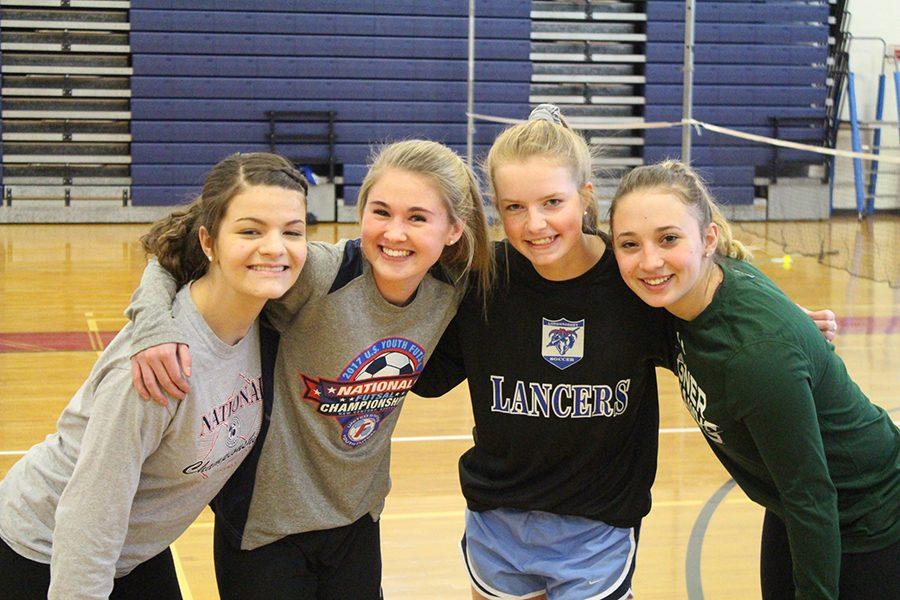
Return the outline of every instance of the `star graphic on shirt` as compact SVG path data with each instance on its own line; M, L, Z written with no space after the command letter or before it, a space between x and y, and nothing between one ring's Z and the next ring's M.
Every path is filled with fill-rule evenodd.
M319 396L320 394L320 392L318 388L316 388L312 390L312 391L315 396Z
M337 391L335 387L334 388L333 386L328 388L328 392L329 394L333 394Z

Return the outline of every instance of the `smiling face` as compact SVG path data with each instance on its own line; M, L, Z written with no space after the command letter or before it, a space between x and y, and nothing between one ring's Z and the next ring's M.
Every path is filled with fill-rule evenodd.
M709 283L711 274L716 268L711 257L715 252L718 239L718 227L712 222L701 231L698 216L675 193L662 190L643 190L639 189L619 198L616 205L612 226L615 254L623 280L644 302L655 307L663 307L677 316L689 320L698 315L709 303Z
M305 202L301 192L276 186L252 185L233 197L219 225L215 240L204 227L200 231L201 245L205 253L212 258L208 275L214 279L219 294L227 294L233 299L245 298L248 302L279 298L294 284L306 260L307 250L305 230Z
M496 196L496 204L509 242L530 261L539 274L546 279L559 280L571 279L583 273L596 262L596 255L591 251L589 239L582 231L583 219L591 189L590 182L579 188L569 169L541 156L535 156L520 162L505 163L496 167L493 174L493 186Z
M456 242L462 234L463 223L451 220L446 204L438 188L430 178L416 173L389 167L382 173L368 191L362 213L361 224L362 249L373 270L375 282L382 296L391 303L401 305L408 303L425 275L439 259L445 247Z

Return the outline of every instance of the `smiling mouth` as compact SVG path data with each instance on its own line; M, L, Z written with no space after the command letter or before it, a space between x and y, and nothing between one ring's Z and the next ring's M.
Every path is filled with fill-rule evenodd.
M533 247L542 248L550 245L555 240L557 236L549 236L532 240L526 240L526 243Z
M253 265L247 268L253 271L268 273L280 273L288 270L290 268L286 265Z
M381 246L381 251L389 257L394 258L404 258L410 256L413 252L409 250L397 249L390 248Z
M669 275L665 276L651 278L644 278L640 279L643 283L649 286L654 287L660 286L666 283L674 277L674 275Z

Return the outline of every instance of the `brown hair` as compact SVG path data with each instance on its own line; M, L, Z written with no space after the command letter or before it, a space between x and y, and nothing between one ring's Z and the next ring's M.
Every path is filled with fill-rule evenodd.
M224 158L212 168L206 178L200 195L191 203L154 223L148 233L140 238L145 252L156 256L162 266L172 274L179 287L206 274L209 262L200 245L199 228L204 226L214 240L222 219L226 213L232 199L250 186L261 185L279 187L300 192L305 201L309 183L289 160L281 156L269 153L237 153Z
M717 223L719 235L716 254L746 261L752 259L752 253L744 244L734 239L730 225L714 201L701 177L690 167L678 160L667 160L657 164L638 167L629 172L620 182L610 207L611 223L619 200L625 196L638 191L662 190L673 193L692 209L699 222L701 234L711 222Z
M495 205L498 199L494 183L496 168L514 162L522 162L532 157L542 157L569 169L573 180L582 195L586 194L587 207L583 222L583 229L588 232L599 232L600 215L593 191L584 190L584 185L592 180L593 171L591 150L584 138L571 128L556 106L543 103L535 109L527 121L509 127L498 136L491 147L483 166L484 171L488 176Z
M358 193L358 212L362 218L371 188L388 169L396 169L424 176L434 182L444 201L451 222L464 221L463 233L457 243L445 247L438 262L450 279L456 283L464 282L474 271L476 278L475 283L484 301L492 285L494 270L494 257L485 214L483 198L477 181L472 171L453 150L435 141L413 139L388 144L377 149L373 156L370 166Z

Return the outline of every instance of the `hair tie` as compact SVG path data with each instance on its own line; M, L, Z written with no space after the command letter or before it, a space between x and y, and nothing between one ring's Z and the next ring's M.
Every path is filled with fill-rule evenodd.
M544 120L557 125L562 125L562 121L561 112L558 106L551 104L539 104L530 114L528 119L529 121L540 120Z

